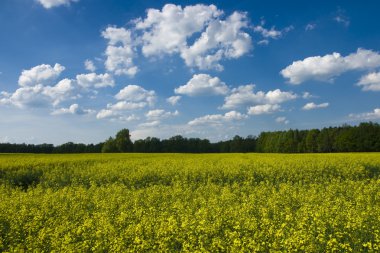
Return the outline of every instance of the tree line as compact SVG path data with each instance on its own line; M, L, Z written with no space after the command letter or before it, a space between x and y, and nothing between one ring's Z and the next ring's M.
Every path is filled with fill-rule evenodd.
M286 131L263 132L258 136L254 136L250 135L245 138L237 135L229 140L212 143L207 139L193 138L186 138L180 135L174 136L168 139L161 139L153 137L149 137L132 142L130 138L130 134L128 129L123 129L118 132L115 137L111 137L104 142L96 144L85 144L69 142L61 145L55 146L51 144L20 144L0 143L0 153L106 153L125 152L148 153L219 153L252 152L281 153L317 153L340 152L380 152L380 124L371 122L366 123L361 123L357 126L353 126L345 125L337 127L332 127L320 129L296 130L291 129Z

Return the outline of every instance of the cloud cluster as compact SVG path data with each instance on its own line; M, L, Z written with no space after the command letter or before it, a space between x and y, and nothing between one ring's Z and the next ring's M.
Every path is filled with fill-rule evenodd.
M281 107L277 104L262 104L264 105L259 105L250 107L248 110L248 114L250 115L254 115L269 114L273 113L280 110Z
M275 121L280 124L285 124L286 125L290 123L290 122L286 117L280 116L282 117L277 117Z
M87 59L84 63L85 69L91 72L95 72L96 71L96 67L93 61Z
M187 84L179 87L175 89L175 93L184 95L193 96L200 96L221 95L226 95L229 91L229 89L225 83L221 81L218 77L213 77L207 74L195 74L187 83Z
M39 84L49 84L53 81L55 81L58 77L65 69L65 67L57 63L53 66L46 64L42 64L31 68L31 69L27 70L23 70L19 78L18 82L19 86L24 87L33 86Z
M329 103L325 102L327 103L315 104L314 102L310 102L310 103L305 104L302 109L305 110L311 110L323 108L327 108L329 105Z
M114 85L114 81L113 77L109 74L108 73L102 74L91 73L87 74L81 74L76 76L76 78L77 84L83 88L87 89L92 88L96 88L113 87Z
M373 51L359 48L356 52L344 57L338 53L329 54L324 56L317 56L305 58L304 60L295 61L280 72L283 77L289 79L289 83L297 85L309 80L330 81L345 72L355 70L369 70L380 67L380 53Z
M169 104L173 105L173 106L177 104L181 98L181 96L172 96L166 99L166 100Z
M65 68L58 63L53 66L45 64L39 65L27 70L23 70L18 81L20 88L16 89L16 91L12 93L2 93L0 97L0 103L3 104L13 105L20 108L31 107L43 107L51 105L57 105L61 102L68 99L73 96L73 90L75 89L73 81L68 79L64 79L55 84L53 84Z
M373 72L361 77L361 78L357 84L357 85L361 86L364 91L380 91L380 72Z
M82 96L81 94L105 87L114 85L114 81L111 75L107 74L98 74L93 73L77 75L75 79L71 79L65 78L57 82L58 78L65 69L65 67L57 63L54 66L46 64L39 65L27 70L23 70L18 80L19 88L12 93L6 93L2 92L0 95L0 103L3 104L12 105L20 108L43 107L48 108L52 106L55 108L57 106L62 102L69 100L78 98Z
M140 86L136 85L128 85L120 90L115 96L117 102L113 104L111 103L107 104L107 108L99 111L96 117L99 119L108 118L115 118L124 119L124 112L144 108L148 106L153 106L156 100L156 93L152 90L149 91Z
M178 116L179 114L178 110L177 110L173 112L169 112L162 109L154 109L156 110L151 110L146 113L145 115L148 120L159 120L174 116Z
M215 5L206 5L200 4L182 7L180 5L166 4L161 10L157 9L148 9L146 17L137 19L132 22L132 26L130 30L123 28L109 27L102 32L102 36L109 41L105 54L107 57L105 64L107 70L119 75L125 74L130 76L134 76L138 70L133 61L137 54L137 49L141 49L142 54L146 57L151 57L177 54L184 60L186 65L190 67L195 67L199 69L211 69L222 70L223 66L219 63L224 59L229 59L238 58L248 53L252 47L251 38L249 34L243 30L248 29L248 21L245 13L235 12L224 19L223 11L219 10Z
M49 9L55 7L57 7L63 5L68 5L72 2L77 2L80 0L37 0L44 8Z
M236 111L231 111L224 114L218 114L206 115L202 117L196 118L193 120L188 122L188 125L192 126L207 125L222 125L229 122L239 121L247 118L247 115L245 115Z
M370 112L355 114L350 114L349 117L356 120L373 120L380 119L380 108L376 108L372 111L374 112Z
M226 97L222 109L231 109L254 104L259 105L269 104L273 105L276 104L280 104L287 101L292 100L297 98L297 95L291 92L286 92L279 89L274 90L266 92L266 93L262 91L254 92L255 85L249 84L250 85L239 86L238 88L234 88L231 92L231 94Z
M133 60L135 55L134 42L132 38L131 31L127 30L124 28L109 27L101 33L103 37L108 40L108 45L105 54L107 58L105 62L105 66L107 70L116 74L116 75L120 75L124 74L133 77L138 71L138 67L134 65Z
M79 106L79 105L75 103L76 104L72 104L70 107L66 108L60 108L55 110L50 114L54 115L71 114L80 115L96 113L94 112L96 111L88 109L84 109L80 107Z

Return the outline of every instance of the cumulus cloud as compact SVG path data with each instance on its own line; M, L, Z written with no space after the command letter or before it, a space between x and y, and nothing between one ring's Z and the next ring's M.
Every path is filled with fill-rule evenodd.
M39 65L27 70L23 70L19 78L18 83L19 85L23 87L32 86L39 84L49 84L53 81L57 79L61 73L65 70L65 67L57 63L53 66L47 64L43 64Z
M231 111L224 114L219 114L207 115L200 117L188 122L188 125L194 126L203 125L223 125L223 124L228 122L239 121L247 118L247 115L240 113L236 111Z
M2 92L0 95L0 103L11 105L21 108L34 107L47 107L51 106L55 107L59 104L64 101L81 97L83 92L96 91L92 90L108 86L114 86L114 81L111 75L107 73L98 75L94 73L76 75L76 79L63 79L58 82L56 80L64 70L65 67L57 63L54 66L43 64L33 67L27 70L23 70L19 78L18 83L20 87L12 93L6 93Z
M114 97L118 100L123 100L131 102L145 102L149 105L152 106L154 103L156 99L156 95L155 91L151 90L149 91L140 86L136 85L127 85L127 86L120 90Z
M107 108L114 111L119 111L132 110L141 109L147 106L147 103L145 102L137 102L123 101L119 101L114 104L109 104L108 103Z
M219 95L223 95L227 94L229 90L226 84L217 77L212 77L207 74L195 74L186 84L175 89L175 94L182 94L190 96L202 96Z
M87 114L91 114L95 112L94 110L86 109L81 108L78 104L72 104L70 107L66 108L60 108L55 110L50 114L54 115L71 114L82 115Z
M380 72L373 72L364 76L363 75L357 84L357 85L362 87L362 90L367 91L380 91Z
M282 117L277 117L275 121L280 124L285 124L286 125L290 123L289 119L288 121L286 117L280 116Z
M120 119L126 121L124 113L127 111L131 111L140 109L144 108L148 106L153 106L156 99L156 93L152 90L149 91L140 86L136 85L128 85L121 90L114 96L118 101L115 103L109 103L106 108L99 111L96 117L99 119L109 118L114 119Z
M130 30L124 28L108 27L102 34L103 37L109 40L106 52L107 59L105 64L108 71L114 72L119 75L124 74L134 76L138 70L132 61L136 57L137 49L141 49L141 53L146 57L160 57L164 55L179 55L184 61L187 66L204 70L209 69L223 70L223 66L219 63L225 59L236 59L248 53L252 48L251 36L243 30L248 29L248 23L246 13L238 12L234 12L230 16L224 17L224 13L214 5L207 5L199 4L183 7L179 5L169 4L165 4L161 10L157 9L148 9L146 17L137 19L130 23L132 26Z
M91 73L87 74L81 74L76 76L77 84L83 88L103 88L108 86L113 87L114 85L114 81L113 77L109 74L108 73L102 74Z
M103 109L99 111L96 116L97 119L103 119L107 118L120 117L120 113L117 112L109 109Z
M305 104L302 109L305 110L310 110L322 108L325 108L329 106L329 103L327 103L315 104L314 102L310 102L310 103Z
M347 56L343 56L337 52L323 56L317 56L305 58L304 60L295 61L280 72L283 77L289 79L289 83L297 85L309 80L330 81L345 72L355 70L365 70L380 67L380 53L373 51L359 48L356 52Z
M225 58L229 59L234 58L238 58L249 52L251 50L252 46L251 38L249 34L243 31L243 29L249 27L245 13L235 12L225 20L220 20L218 19L211 21L206 29L196 41L190 46L181 51L181 57L184 59L187 66L196 67L200 69L210 69L223 70L223 66L218 62Z
M291 100L296 99L297 95L291 92L282 91L278 89L271 91L266 92L266 93L262 91L254 92L254 87L253 83L248 85L240 86L232 90L231 94L226 97L224 104L221 108L224 109L229 109L236 108L247 105L260 104L279 104Z
M374 112L370 112L355 114L349 114L349 117L356 120L373 120L380 119L380 108L376 108L372 111Z
M166 101L172 105L173 105L173 106L177 104L181 98L181 96L172 96L166 99Z
M93 61L87 59L84 63L85 69L92 72L96 71L96 67L94 63L93 62Z
M105 64L106 69L111 72L115 73L117 75L122 75L124 74L133 77L138 71L138 67L134 65L133 60L135 56L135 51L131 35L131 31L125 29L125 28L107 27L102 33L103 37L108 40L108 45L105 54L107 58Z
M248 110L248 114L250 115L254 115L269 114L273 113L280 110L281 107L277 104L265 104L263 105L259 105L250 107Z
M161 122L159 120L155 120L155 121L148 122L139 124L138 126L144 128L148 128L155 127L159 126Z
M116 121L114 120L128 122L132 121L139 120L139 117L133 114L131 115L126 116L122 114L118 111L116 111L108 109L103 109L99 111L96 116L97 119L109 119L112 121Z
M80 0L37 0L44 8L49 9L55 7L57 7L63 5L68 5L72 2L77 2Z
M173 112L166 111L162 109L154 109L156 110L151 110L146 113L145 115L148 120L159 120L174 116L178 116L179 114L178 110L177 110Z
M136 20L136 29L143 31L142 40L143 44L142 51L145 56L150 56L168 53L178 53L187 46L187 39L195 33L202 31L207 24L213 19L220 16L222 12L218 10L216 6L212 5L208 6L200 4L192 6L187 6L183 8L181 6L172 4L167 4L163 6L162 10L154 9L147 9L147 18Z
M53 86L47 86L39 84L32 86L27 86L19 88L13 93L2 93L2 97L0 97L0 103L3 104L12 105L20 108L33 107L45 107L53 105L54 106L58 105L61 102L75 97L73 92L75 88L72 80L68 79L64 79Z

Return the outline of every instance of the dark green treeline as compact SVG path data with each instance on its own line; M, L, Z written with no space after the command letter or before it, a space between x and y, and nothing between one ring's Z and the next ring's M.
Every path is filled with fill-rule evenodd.
M111 137L103 143L95 144L77 144L70 142L57 146L49 144L31 145L33 144L16 144L4 143L0 144L0 153L89 153L112 152L166 153L166 152L189 153L217 153L250 152L285 153L350 152L380 152L380 124L369 122L354 126L345 125L338 127L332 127L320 129L302 130L293 130L270 132L262 132L258 137L254 136L249 136L245 138L237 136L230 140L213 143L206 139L192 138L186 138L179 135L163 140L153 137L149 137L142 140L130 141L129 129L124 129L118 132L114 138Z

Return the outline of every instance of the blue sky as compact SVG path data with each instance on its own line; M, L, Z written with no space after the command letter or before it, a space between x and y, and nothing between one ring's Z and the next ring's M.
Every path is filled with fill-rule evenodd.
M215 1L174 1L70 0L1 0L0 5L0 124L0 142L50 143L59 144L70 141L89 143L96 143L104 140L122 128L130 128L133 140L152 136L164 138L179 134L188 137L200 137L216 141L230 138L237 134L243 136L256 135L263 131L281 130L291 128L306 129L340 125L345 123L356 124L362 121L380 121L380 24L377 12L380 6L376 1Z

